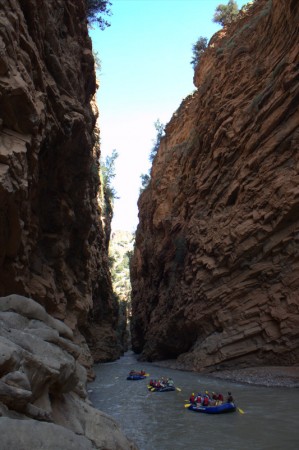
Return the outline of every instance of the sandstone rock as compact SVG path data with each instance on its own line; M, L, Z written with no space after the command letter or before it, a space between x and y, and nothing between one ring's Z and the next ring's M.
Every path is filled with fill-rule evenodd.
M90 441L83 436L78 435L67 429L58 425L50 423L45 423L32 420L15 420L5 417L0 419L1 441L2 448L6 450L13 448L19 450L37 449L54 450L90 450L98 448Z
M56 318L64 321L55 324L65 329L66 334L59 331L62 338L69 337L71 332L86 354L82 360L90 369L93 361L92 352L97 332L88 334L89 348L86 344L85 330L104 324L113 338L114 352L109 345L105 354L105 342L100 356L104 360L120 357L120 349L116 336L117 305L113 295L108 262L108 245L110 233L110 222L99 199L98 161L100 156L99 145L95 146L95 125L98 112L91 102L96 91L96 83L91 40L88 34L86 15L86 2L82 0L14 0L1 3L0 10L0 296L16 294L34 298L51 316L49 326L54 329L52 321ZM40 321L39 312L35 306L34 316ZM27 301L28 314L33 314Z
M177 365L194 370L212 370L235 366L240 367L266 365L291 365L299 361L298 238L299 234L298 207L298 151L299 135L298 92L298 33L299 7L296 1L259 0L235 23L213 36L196 69L193 80L198 90L183 101L167 126L152 168L150 185L139 198L139 223L136 235L136 246L131 266L133 320L131 328L133 349L147 360L177 359Z
M14 448L18 450L39 448L52 449L75 449L137 450L136 446L127 439L113 419L92 407L87 397L86 387L87 379L87 371L79 362L80 353L76 349L75 344L66 337L61 337L67 334L72 338L72 333L67 332L67 327L47 314L44 308L32 299L11 295L0 300L0 429L3 435L0 447L4 450Z

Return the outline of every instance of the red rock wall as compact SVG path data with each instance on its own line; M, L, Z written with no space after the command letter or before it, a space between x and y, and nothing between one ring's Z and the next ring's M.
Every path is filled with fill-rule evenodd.
M113 299L107 253L107 236L101 220L101 212L97 199L98 175L97 161L99 150L94 149L94 131L96 112L92 110L91 101L95 93L96 85L91 41L88 33L84 0L10 0L1 3L0 10L0 296L16 293L31 297L40 303L55 317L63 320L74 330L78 340L86 350L85 357L91 362L82 332L87 339L96 360L113 359L119 355L114 328L117 320L117 309Z
M133 315L132 328L133 349L149 360L176 358L179 366L196 370L250 365L299 363L299 110L299 25L299 2L290 0L257 0L249 12L227 30L222 30L213 37L196 70L194 78L197 90L185 99L168 124L152 169L150 186L139 198L139 221L135 251L131 266Z

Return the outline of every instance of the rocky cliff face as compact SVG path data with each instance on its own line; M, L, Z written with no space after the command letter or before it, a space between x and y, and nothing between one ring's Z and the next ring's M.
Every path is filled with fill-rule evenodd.
M101 220L102 213L97 200L99 150L94 148L95 141L94 134L96 111L92 109L91 103L96 87L91 41L88 35L84 0L10 0L1 3L0 12L0 295L21 294L34 298L54 317L62 320L73 330L76 341L81 344L82 351L81 358L86 367L92 363L86 339L97 362L118 358L120 352L114 331L117 320L117 307L113 298L108 262L107 234Z
M197 90L184 100L168 125L152 168L150 185L139 199L139 225L137 231L135 251L131 267L133 315L132 332L134 350L149 360L176 358L179 366L196 370L269 364L299 364L299 151L299 70L298 59L299 37L299 5L297 1L257 0L247 13L236 23L216 34L211 40L196 70L194 78Z
M61 321L50 316L41 305L31 299L15 295L0 298L0 417L1 449L6 450L12 449L79 450L105 449L110 450L137 450L134 444L125 437L114 420L105 414L93 408L88 400L86 389L87 372L79 362L81 347L74 343L72 330Z

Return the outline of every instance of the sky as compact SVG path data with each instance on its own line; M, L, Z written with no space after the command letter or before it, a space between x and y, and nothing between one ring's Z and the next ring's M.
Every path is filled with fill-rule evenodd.
M99 87L97 94L101 145L101 154L103 159L115 149L119 155L115 162L115 177L112 184L119 198L114 200L114 216L112 222L112 230L136 231L138 221L138 211L137 202L141 186L140 175L149 173L150 167L149 155L157 134L154 125L158 118L165 126L180 105L183 99L194 91L193 78L193 69L190 63L192 56L192 46L200 36L211 38L214 33L220 29L220 25L211 22L217 5L229 1L209 0L111 0L111 17L104 16L112 25L103 31L95 27L90 30L93 48L101 62L101 69L98 75ZM246 2L238 2L239 7Z

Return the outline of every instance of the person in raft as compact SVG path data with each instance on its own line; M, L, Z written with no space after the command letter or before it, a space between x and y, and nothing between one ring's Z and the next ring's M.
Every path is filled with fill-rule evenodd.
M191 404L195 403L195 395L193 392L189 398L189 400Z
M199 392L195 398L195 403L197 406L201 406L202 400L202 394L200 393Z
M219 404L222 404L224 400L224 398L222 394L223 393L218 393L218 395L217 402L218 400Z
M174 387L174 382L172 378L168 378L166 385L172 387Z
M229 403L234 403L234 400L231 393L232 392L228 392L228 396L226 402Z
M146 372L143 370L139 371L141 372L134 371L136 370L131 370L129 374L130 375L139 375L144 376Z
M209 396L206 394L203 396L202 403L202 405L205 406L209 406L210 402Z

